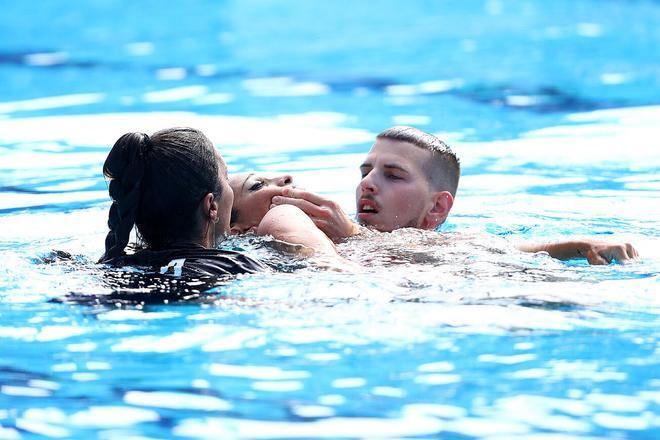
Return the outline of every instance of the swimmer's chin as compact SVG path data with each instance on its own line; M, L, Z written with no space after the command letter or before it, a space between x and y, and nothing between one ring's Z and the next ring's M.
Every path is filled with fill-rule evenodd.
M256 234L257 228L259 228L255 225L248 227L231 226L230 231L230 235L254 234Z

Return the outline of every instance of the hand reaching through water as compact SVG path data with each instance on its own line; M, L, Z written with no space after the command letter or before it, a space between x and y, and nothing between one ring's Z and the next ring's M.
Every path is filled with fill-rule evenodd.
M601 265L608 264L614 261L623 262L638 259L639 255L636 249L629 243L616 243L587 238L561 242L540 244L522 243L517 246L519 250L526 252L537 252L544 251L549 253L552 257L563 260L579 258L585 258L591 265Z
M282 196L277 196L273 197L271 207L279 205L287 204L295 206L302 210L314 223L323 232L333 241L356 235L360 233L360 227L350 219L336 202L322 197L313 193L299 189L289 188L282 189Z

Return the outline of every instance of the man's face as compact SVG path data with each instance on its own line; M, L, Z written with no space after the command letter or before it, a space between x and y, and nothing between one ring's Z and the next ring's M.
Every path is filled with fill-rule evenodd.
M432 189L423 168L424 163L431 160L431 152L408 143L386 139L377 139L360 168L362 179L356 189L356 204L358 221L362 224L386 232L405 227L423 228L427 226L424 222L426 215L434 206Z

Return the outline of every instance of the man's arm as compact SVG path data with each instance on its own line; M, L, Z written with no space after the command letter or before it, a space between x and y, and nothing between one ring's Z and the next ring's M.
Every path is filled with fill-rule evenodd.
M355 235L360 234L360 227L348 217L337 203L333 201L303 190L291 188L284 188L282 192L282 196L273 197L273 205L292 205L299 208L312 220L316 227L325 233L330 239L334 241Z
M592 239L577 239L573 240L550 243L520 243L515 246L520 250L526 252L538 252L545 251L553 257L562 260L566 260L580 258L586 258L590 264L595 265L609 264L614 260L621 261L625 261L633 259L637 259L639 255L636 249L629 243L614 243Z

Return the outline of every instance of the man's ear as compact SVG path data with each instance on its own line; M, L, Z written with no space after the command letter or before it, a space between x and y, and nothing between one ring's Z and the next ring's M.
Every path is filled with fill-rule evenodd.
M422 229L431 230L442 224L446 220L453 205L453 197L449 191L441 191L433 194L433 205L424 218L421 225Z

